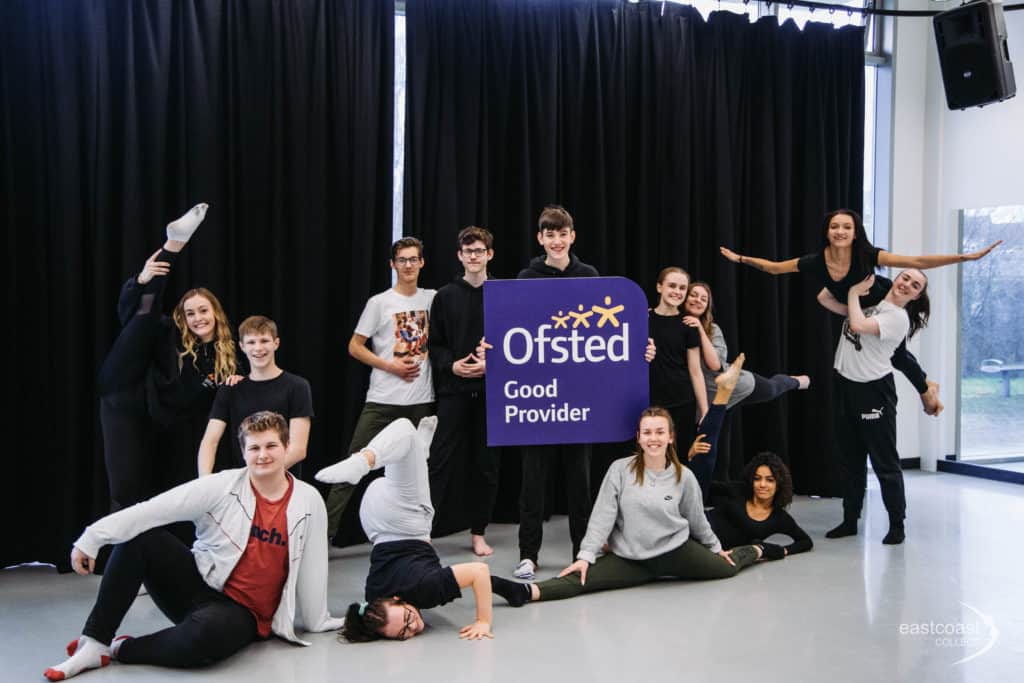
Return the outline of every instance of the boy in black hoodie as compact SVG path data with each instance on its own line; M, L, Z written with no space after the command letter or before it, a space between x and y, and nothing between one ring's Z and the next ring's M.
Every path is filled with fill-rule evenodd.
M519 532L520 560L513 573L519 579L530 580L534 579L542 538L542 528L549 467L556 462L560 463L565 475L573 558L577 555L588 525L591 508L590 491L590 446L582 444L523 446L522 451L522 481L520 501L520 527ZM545 250L545 255L536 257L518 275L519 279L566 277L570 278L596 277L600 274L594 267L584 263L570 250L576 236L572 217L566 209L558 205L548 205L543 209L538 222L537 240Z
M484 533L496 500L500 463L498 450L487 447L485 389L484 378L486 367L485 360L477 351L484 333L483 283L488 279L487 265L494 256L492 234L484 228L470 226L460 232L457 239L457 257L464 267L464 274L438 290L430 310L431 332L428 343L437 405L438 426L430 448L429 473L431 497L435 511L444 506L446 493L454 471L468 457L471 464L467 489L473 553L479 556L490 556L494 551L486 542Z

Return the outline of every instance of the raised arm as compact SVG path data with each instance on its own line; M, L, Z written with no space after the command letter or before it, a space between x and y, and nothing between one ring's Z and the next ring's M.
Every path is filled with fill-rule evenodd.
M819 304L828 310L844 318L848 316L848 309L845 303L841 302L826 288L822 288L816 297Z
M865 316L860 306L860 297L866 295L874 281L874 275L850 287L847 301L849 329L858 334L867 334L873 336L880 336L880 328L877 320Z
M962 262L978 260L986 256L1003 241L998 240L980 250L964 254L946 254L911 256L900 255L880 250L878 256L878 265L882 267L913 268L924 270Z
M799 258L795 258L782 261L774 261L748 256L740 255L723 246L720 249L720 253L731 262L750 266L767 273L775 275L798 272L798 266Z
M451 569L460 588L470 587L474 594L476 609L476 622L461 628L459 634L461 639L477 640L494 637L491 632L492 618L492 593L489 566L482 562L471 562L452 565Z
M682 321L688 325L697 329L700 340L700 357L711 372L717 372L721 370L721 360L717 349L712 341L708 336L703 327L698 319L692 316L685 316Z

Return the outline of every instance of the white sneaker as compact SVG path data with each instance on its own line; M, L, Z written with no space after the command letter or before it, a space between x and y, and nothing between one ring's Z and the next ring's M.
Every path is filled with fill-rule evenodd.
M537 566L531 559L522 559L516 566L513 572L513 576L518 579L528 581L532 581L535 577Z

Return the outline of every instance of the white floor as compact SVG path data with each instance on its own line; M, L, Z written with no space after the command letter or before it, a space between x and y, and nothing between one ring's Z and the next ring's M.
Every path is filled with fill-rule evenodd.
M313 636L314 646L302 649L277 640L256 644L216 667L192 672L116 665L84 674L82 681L143 683L172 680L295 683L391 680L535 683L546 681L818 681L1010 682L1024 680L1024 541L1024 487L947 474L908 472L908 541L900 548L880 545L888 523L873 481L860 537L831 541L822 536L840 517L840 501L799 498L790 510L816 542L813 552L748 569L732 580L702 583L671 582L512 609L496 598L493 642L461 642L456 629L473 619L471 598L428 612L429 630L410 641L351 645L338 643L333 633ZM78 633L94 598L99 578L58 574L45 566L0 571L0 681L38 681L44 668L63 659L63 646ZM332 551L329 603L336 614L361 596L369 549L365 546ZM570 561L566 519L557 517L546 526L541 577L555 573ZM515 526L495 525L488 534L498 551L490 561L493 573L508 576L517 559ZM139 634L167 624L147 597L140 598L129 614L122 632ZM438 551L448 563L471 560L465 535L437 540Z

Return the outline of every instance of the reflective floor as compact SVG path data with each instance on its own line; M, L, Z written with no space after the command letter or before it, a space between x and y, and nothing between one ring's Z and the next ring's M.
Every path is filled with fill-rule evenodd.
M790 510L816 542L811 553L749 568L734 579L702 583L671 582L513 609L496 600L493 642L461 642L456 629L473 620L471 597L427 613L428 631L409 641L344 646L331 634L315 635L310 649L273 641L256 644L218 666L193 672L116 665L83 674L81 681L151 682L172 680L297 682L394 680L437 681L675 681L974 681L986 683L1020 681L1024 664L1024 541L1024 487L954 475L913 472L906 474L909 504L908 541L901 547L882 546L888 522L873 480L860 536L831 542L822 536L840 517L840 501L798 498ZM0 681L40 681L43 669L63 659L63 646L78 633L94 598L99 578L57 574L51 568L35 567L0 571ZM330 605L335 614L360 597L370 551L366 546L332 551ZM547 524L540 576L554 574L570 561L566 519L557 516ZM497 525L488 531L497 553L490 561L493 573L509 576L517 558L515 526ZM121 632L142 633L167 625L148 597L138 599ZM437 540L438 551L446 562L469 561L468 534Z

